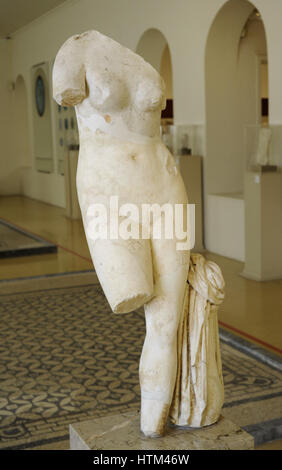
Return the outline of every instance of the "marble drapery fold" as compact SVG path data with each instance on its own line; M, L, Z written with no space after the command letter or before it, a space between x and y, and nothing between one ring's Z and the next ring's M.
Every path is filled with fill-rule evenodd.
M224 399L224 389L218 330L217 310L219 304L223 301L225 284L220 268L213 261L207 261L201 254L191 254L190 266L183 308L183 313L178 332L178 367L173 399L170 410L170 418L174 424L183 426L200 427L215 423L219 418Z

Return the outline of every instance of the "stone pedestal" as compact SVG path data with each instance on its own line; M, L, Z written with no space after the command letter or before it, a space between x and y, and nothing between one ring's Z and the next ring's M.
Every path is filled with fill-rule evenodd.
M258 281L268 281L282 278L282 247L281 243L282 231L282 172L264 171L254 173L248 171L245 175L245 187L244 191L245 205L245 265L242 275L246 278Z
M73 450L248 450L254 448L254 440L252 436L227 419L222 416L216 424L202 428L192 428L176 427L172 425L168 425L165 436L161 438L147 438L140 432L140 415L136 412L127 412L109 416L102 417L91 420L70 425L70 449Z

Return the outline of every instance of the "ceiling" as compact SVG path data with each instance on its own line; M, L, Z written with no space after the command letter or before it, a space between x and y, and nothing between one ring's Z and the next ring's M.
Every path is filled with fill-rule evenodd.
M1 38L9 36L20 28L52 9L61 4L67 0L0 0L0 36Z

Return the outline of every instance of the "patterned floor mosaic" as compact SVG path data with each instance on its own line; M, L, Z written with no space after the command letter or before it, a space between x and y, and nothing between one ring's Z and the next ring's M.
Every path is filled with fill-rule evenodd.
M140 397L138 377L138 365L145 332L144 318L141 311L123 315L114 315L110 310L99 284L93 285L28 292L11 295L1 295L0 354L0 449L23 448L44 442L66 439L68 434L68 424L75 422L139 406ZM222 342L222 357L225 388L225 399L224 414L244 427L256 425L265 420L274 421L281 418L282 393L281 372ZM270 409L267 417L259 412L263 405L265 409Z

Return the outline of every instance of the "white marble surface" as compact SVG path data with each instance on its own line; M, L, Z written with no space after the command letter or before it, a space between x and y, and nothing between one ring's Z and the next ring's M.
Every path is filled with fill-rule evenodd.
M136 412L130 412L112 415L70 425L70 449L73 450L245 450L254 448L254 440L252 436L227 419L221 416L217 423L207 427L198 429L192 428L176 427L168 424L165 436L152 439L144 436L140 431L140 415Z
M177 251L177 238L165 239L141 238L137 240L127 239L97 239L94 234L95 218L92 208L97 203L102 204L110 212L106 227L116 213L110 210L112 196L117 196L120 204L134 204L139 210L142 204L185 204L185 209L188 201L184 184L173 157L163 143L160 134L160 121L161 111L166 106L164 81L157 71L139 55L96 31L89 31L69 38L58 51L53 68L53 95L58 104L65 106L75 106L79 130L80 148L77 175L77 189L87 241L98 278L114 313L127 313L145 304L146 326L147 333L140 362L140 373L142 418L141 427L146 436L162 434L168 415L174 389L177 366L177 330L182 311L183 301L189 266L189 250ZM144 230L151 233L152 229L149 221Z
M219 416L223 397L220 356L217 335L217 321L212 308L206 305L210 300L208 296L199 294L193 284L193 306L189 306L189 316L184 304L190 262L188 201L185 186L174 159L161 140L160 131L161 110L165 108L165 89L163 80L157 71L141 57L125 47L96 31L89 31L69 38L61 47L56 57L53 70L53 95L58 104L65 106L75 106L79 131L80 147L77 174L77 191L87 240L94 267L106 297L114 313L127 313L144 305L146 322L146 336L140 361L139 372L141 391L141 429L145 435L153 437L163 435L173 399L174 410L173 417L175 424L192 423L201 426L216 421ZM129 204L142 213L144 205L163 207L165 203L173 211L182 204L181 224L171 215L172 236L168 238L164 232L159 231L160 237L153 237L156 226L166 225L163 212L159 212L158 219L137 220L132 216L130 223L141 233L138 239L111 236L111 227L116 224L123 225L125 214L120 213L119 208L112 210L113 197L118 198L119 205ZM186 373L191 383L188 390L175 393L176 383L180 360L179 352L182 347L179 329L184 313L187 321L196 323L192 339L187 338L188 332L184 331L185 341L194 345L188 353L193 359ZM97 238L97 219L96 215L97 203L106 210L106 220L103 225L108 234L106 238ZM210 278L204 272L202 282L198 270L197 286L203 285L205 292L211 290L213 274ZM208 272L208 264L203 263L203 270ZM182 408L176 405L181 400ZM209 367L202 367L206 361ZM179 249L180 239L183 246Z

